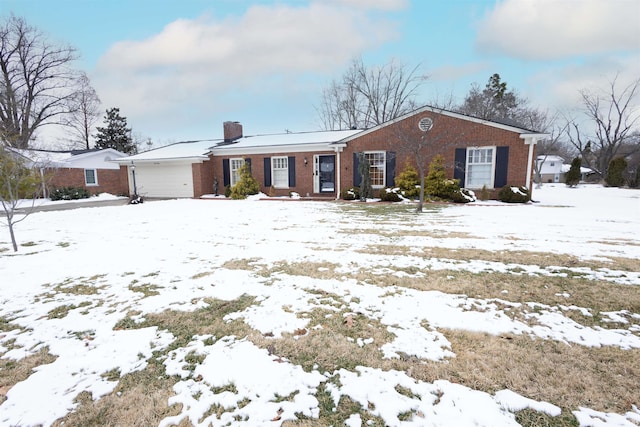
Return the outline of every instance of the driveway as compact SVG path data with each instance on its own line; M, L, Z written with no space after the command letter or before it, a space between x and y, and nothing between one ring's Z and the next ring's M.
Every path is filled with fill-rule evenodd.
M66 202L57 202L34 207L33 212L53 211L68 210L73 209L94 207L109 206L117 206L129 204L129 198L120 198L118 199L88 201ZM30 206L25 208L20 208L16 209L16 213L23 213L30 210ZM0 216L5 216L5 212L0 207Z

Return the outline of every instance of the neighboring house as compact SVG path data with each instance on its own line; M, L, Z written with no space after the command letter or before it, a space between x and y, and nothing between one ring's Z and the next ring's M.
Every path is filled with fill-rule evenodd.
M542 183L555 183L564 182L563 175L567 171L563 171L564 158L554 155L538 155L536 161L536 168L539 168L540 172L540 178Z
M26 159L27 166L40 169L43 176L47 176L47 190L63 187L71 187L86 188L91 194L108 193L118 195L127 193L127 182L126 171L121 169L114 161L127 155L110 148L106 149L57 151L51 150L19 149L11 149Z
M253 177L257 179L264 193L280 196L295 192L304 197L339 198L341 190L360 185L357 153L363 153L370 165L371 184L374 190L395 186L395 178L408 162L415 164L415 157L405 147L407 142L425 138L432 143L427 154L427 164L437 154L443 155L449 177L459 179L462 187L478 190L482 189L497 190L506 185L531 187L535 145L545 135L508 124L493 122L430 107L424 107L396 119L366 130L348 130L244 136L242 124L235 122L224 122L223 139L181 143L117 160L119 164L128 167L130 193L134 193L133 175L139 195L150 197L196 197L213 193L224 194L225 187L234 185L238 178L238 172L244 161L250 164Z
M554 155L539 155L536 160L538 168L540 166L541 183L562 183L566 182L566 174L569 170L571 166L570 164L564 164L564 160L562 157ZM594 173L592 169L581 166L580 170L581 176L580 181L585 181L589 175Z

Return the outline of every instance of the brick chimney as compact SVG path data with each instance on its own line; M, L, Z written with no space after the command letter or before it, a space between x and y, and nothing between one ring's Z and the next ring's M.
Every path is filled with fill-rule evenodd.
M231 142L243 137L243 129L242 125L238 122L227 121L223 123L224 141L227 142Z

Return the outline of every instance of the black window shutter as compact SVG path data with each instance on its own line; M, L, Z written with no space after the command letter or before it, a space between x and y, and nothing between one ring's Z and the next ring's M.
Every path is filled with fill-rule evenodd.
M225 187L229 185L230 185L230 170L229 159L223 159L222 164L223 162L223 184Z
M396 153L391 151L387 151L386 154L385 186L391 188L395 187L395 182L394 177L395 179L396 157Z
M353 156L353 186L358 188L361 184L361 176L359 172L359 159L358 154L360 153L354 153Z
M288 170L289 178L288 176L289 183L289 187L295 187L296 183L295 157L294 156L290 156L289 158L288 156Z
M252 172L251 165L251 159L249 158L244 158L245 163L247 163L249 172L251 173Z
M271 158L269 157L265 157L263 161L264 161L264 183L265 187L269 188L272 185L271 180Z
M466 158L467 153L466 152L466 148L455 148L454 171L454 179L458 179L460 187L464 187L465 185Z
M494 188L501 188L507 185L508 168L509 148L507 145L502 147L497 147L496 152L496 160L495 171Z

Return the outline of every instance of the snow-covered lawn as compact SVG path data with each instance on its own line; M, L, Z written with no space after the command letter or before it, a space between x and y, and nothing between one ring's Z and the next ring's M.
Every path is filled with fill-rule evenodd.
M415 373L424 367L450 363L460 356L450 333L461 331L516 341L551 342L578 349L612 349L637 356L627 369L628 375L640 375L640 191L584 186L575 189L549 185L534 191L535 204L507 205L494 202L434 206L418 216L409 205L290 201L171 200L132 205L34 213L15 228L21 251L12 253L6 227L0 228L0 393L0 425L49 425L79 408L83 391L96 400L124 392L118 381L153 364L162 366L172 385L166 404L175 406L157 421L161 426L177 425L187 417L193 425L278 425L301 418L350 425L422 426L427 425L517 425L515 413L527 408L553 419L568 413L584 426L640 425L640 386L627 392L636 398L612 403L618 412L594 408L586 401L572 408L564 400L546 401L504 387L479 389L449 379L423 380ZM216 320L225 335L194 334L179 342L176 330L151 321L169 313L203 313L223 300L238 306ZM626 292L628 304L601 302L606 311L580 304L592 297L581 294L586 288L602 294ZM318 352L310 362L283 349L311 345L316 337L331 337L326 356ZM368 354L375 363L355 366L329 358L334 345L344 346L355 355ZM14 368L34 355L47 353L55 359L12 381ZM459 291L463 280L466 290L478 285L478 293Z

